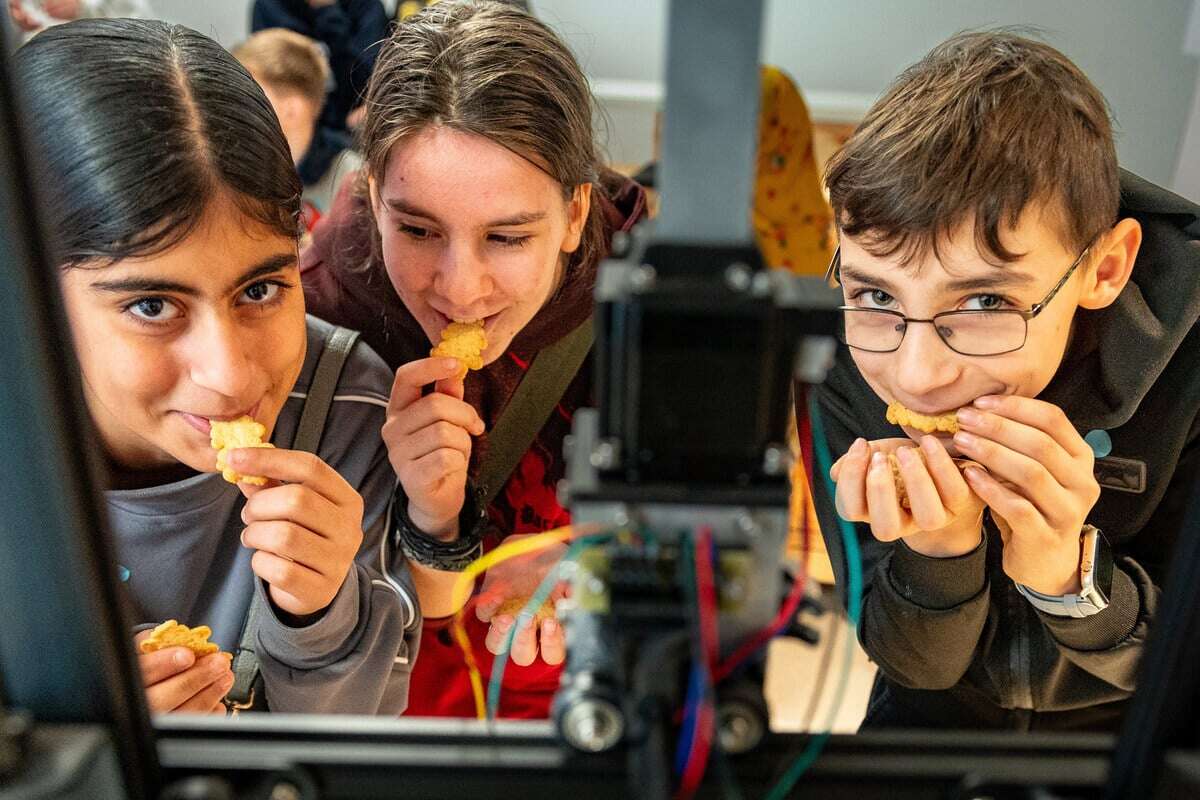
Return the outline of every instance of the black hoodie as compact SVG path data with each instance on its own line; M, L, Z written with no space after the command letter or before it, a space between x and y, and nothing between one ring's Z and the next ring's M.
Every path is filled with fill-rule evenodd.
M962 557L942 559L921 556L902 543L876 542L865 524L856 526L863 557L864 596L859 636L865 650L880 668L863 726L1114 729L1133 686L1200 457L1200 207L1127 172L1121 174L1121 216L1138 219L1145 235L1130 281L1115 303L1102 310L1077 312L1072 339L1062 365L1040 398L1061 407L1081 434L1102 428L1112 439L1111 455L1097 460L1096 475L1103 491L1087 521L1101 529L1112 544L1116 565L1108 609L1084 619L1052 616L1035 610L1018 592L1001 567L1001 538L989 519L980 548ZM844 346L830 375L817 394L831 453L840 456L859 435L870 440L904 435L885 421L885 406L864 381ZM816 500L822 529L840 585L845 585L846 568L836 515L824 480L815 480Z

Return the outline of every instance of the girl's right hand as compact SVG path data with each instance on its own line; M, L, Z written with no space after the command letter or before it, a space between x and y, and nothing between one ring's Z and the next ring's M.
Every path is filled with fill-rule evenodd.
M481 435L486 427L475 409L463 400L464 383L455 377L460 363L454 358L425 358L404 364L396 372L382 434L391 462L408 498L408 514L415 525L427 535L449 539L457 535L457 523L465 498L465 487L472 446L471 437ZM422 388L435 382L435 391L422 397Z

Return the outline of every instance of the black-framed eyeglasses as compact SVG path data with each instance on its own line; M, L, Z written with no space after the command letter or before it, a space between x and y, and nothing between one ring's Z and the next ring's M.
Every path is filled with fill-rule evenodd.
M953 352L968 356L990 356L1007 354L1023 348L1027 338L1029 321L1039 315L1067 282L1091 248L1091 243L1078 256L1062 277L1042 300L1028 309L960 310L942 312L925 319L908 317L897 311L849 306L840 306L845 321L839 339L849 347L872 353L890 353L899 349L910 323L931 323L940 338ZM840 246L834 252L825 276L825 281L831 285L840 284Z

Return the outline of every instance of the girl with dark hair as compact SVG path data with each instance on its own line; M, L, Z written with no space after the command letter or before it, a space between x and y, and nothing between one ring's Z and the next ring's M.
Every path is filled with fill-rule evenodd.
M85 399L112 475L106 501L136 621L151 625L173 618L191 626L207 624L222 652L238 650L250 608L258 609L250 646L257 658L256 708L294 712L399 713L407 701L407 675L420 631L409 575L380 552L394 480L380 436L390 377L384 364L364 345L349 350L314 454L291 448L311 386L333 383L314 374L331 327L306 316L297 267L299 184L281 129L263 93L241 66L215 42L188 29L156 21L86 20L49 28L15 55L52 227L57 234L62 290L78 357ZM197 656L178 646L139 656L150 707L156 711L220 712L235 679L227 656ZM259 422L277 447L231 450L228 465L242 475L263 476L266 485L230 484L216 474L210 424L245 417Z
M396 371L384 437L401 485L395 509L397 536L413 571L425 614L429 619L408 713L459 716L475 715L464 656L451 640L444 621L457 610L448 591L459 570L506 537L535 534L570 522L554 488L564 474L563 443L576 408L590 404L591 370L587 357L596 272L615 230L628 230L645 212L645 196L639 186L601 169L592 129L592 97L575 57L549 28L519 9L500 3L439 2L406 19L383 46L369 87L360 147L368 166L355 191L343 190L301 260L306 296L315 315L360 329ZM545 717L558 682L565 647L562 629L552 615L535 626L521 625L514 638L499 711L504 716ZM508 606L531 595L546 567L545 562L490 569L467 627L480 668L486 673L516 622ZM491 437L520 384L539 370L539 359L551 350L568 364L526 437ZM460 378L456 359L429 358L430 347L453 320L482 320L487 341L482 370Z

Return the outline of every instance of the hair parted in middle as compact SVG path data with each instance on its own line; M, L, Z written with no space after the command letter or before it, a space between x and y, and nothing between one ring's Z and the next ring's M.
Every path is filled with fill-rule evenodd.
M548 26L518 8L506 3L443 0L402 21L382 47L366 94L366 116L358 141L370 175L381 181L393 146L433 125L486 137L535 165L561 184L564 198L570 200L577 185L599 181L600 165L592 126L594 101L584 74L570 50ZM599 205L593 201L580 244L568 264L585 263L604 251L607 234Z

